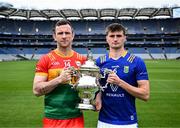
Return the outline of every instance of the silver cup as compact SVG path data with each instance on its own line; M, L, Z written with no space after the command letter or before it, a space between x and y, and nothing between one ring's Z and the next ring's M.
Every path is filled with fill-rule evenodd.
M95 64L95 63L92 59L88 59L85 63L85 64L80 67L80 73L82 74L76 87L79 92L79 95L81 99L81 103L78 104L77 107L84 110L95 110L95 102L94 98L95 96L95 92L98 91L99 87L98 78L99 80L99 69Z
M95 92L98 91L99 87L99 81L98 83L100 68L96 66L94 61L93 61L92 57L89 56L87 61L86 61L84 65L82 65L78 71L73 70L76 77L78 76L78 78L77 82L73 84L73 88L77 90L78 90L79 96L81 98L81 102L77 104L77 108L84 110L95 110L95 102L94 98L95 96Z

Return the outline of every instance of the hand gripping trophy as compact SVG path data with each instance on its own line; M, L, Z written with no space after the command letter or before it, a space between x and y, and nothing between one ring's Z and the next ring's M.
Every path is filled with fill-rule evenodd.
M72 78L73 88L79 91L79 95L81 99L81 101L78 105L77 103L77 107L83 110L95 110L95 100L94 102L95 93L99 88L99 84L98 80L100 75L99 72L99 67L96 66L94 60L93 62L93 57L91 52L89 49L87 57L88 59L85 63L85 64L81 66L79 70L74 70L71 66L72 74ZM73 76L79 77L79 79L75 84L73 81L74 77Z

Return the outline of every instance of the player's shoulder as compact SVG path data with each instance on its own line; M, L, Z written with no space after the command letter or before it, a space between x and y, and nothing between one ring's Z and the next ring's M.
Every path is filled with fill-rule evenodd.
M99 56L96 60L96 65L98 66L106 62L108 58L107 59L107 54Z
M76 58L77 59L83 61L87 60L87 57L75 51L74 50L74 54Z
M129 53L128 51L127 56L127 60L129 63L133 63L144 62L144 60L140 57L132 53Z
M127 61L130 63L132 63L136 60L137 56L132 53L129 53L128 51L127 56Z

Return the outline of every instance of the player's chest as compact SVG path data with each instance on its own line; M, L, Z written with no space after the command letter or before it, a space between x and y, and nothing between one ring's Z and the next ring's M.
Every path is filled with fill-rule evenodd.
M47 68L52 69L58 69L56 68L61 69L72 67L78 68L79 66L80 64L81 66L81 62L77 60L73 59L61 59L53 61L49 64L49 67Z
M101 71L103 71L100 73L105 75L109 72L106 71L110 71L116 74L122 79L127 79L131 77L132 78L134 77L135 73L136 69L135 71L135 66L133 64L129 63L124 63L114 62L110 62L112 63L107 63L101 67Z

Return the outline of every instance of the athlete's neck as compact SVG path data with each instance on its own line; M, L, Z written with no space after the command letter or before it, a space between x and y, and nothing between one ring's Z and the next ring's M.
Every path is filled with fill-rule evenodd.
M113 59L118 59L122 56L124 56L124 53L127 51L123 48L119 49L110 49L109 53L109 57Z
M66 56L71 54L73 50L72 49L71 47L64 48L62 47L57 47L57 51L62 55Z

